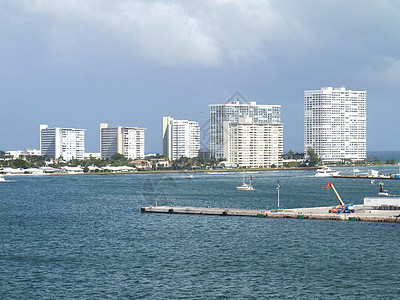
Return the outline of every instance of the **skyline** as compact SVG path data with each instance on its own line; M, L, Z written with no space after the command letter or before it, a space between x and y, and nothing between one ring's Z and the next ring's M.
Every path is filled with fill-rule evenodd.
M3 114L0 119L0 149L5 151L39 147L39 124L47 124L51 127L86 128L86 152L99 152L99 124L104 122L117 126L132 126L146 128L146 153L162 152L162 116L171 115L175 118L198 121L201 127L208 123L208 104L224 104L237 90L250 101L268 105L281 105L281 120L284 125L284 150L302 151L304 136L304 91L328 86L367 91L367 150L380 150L395 151L400 149L400 140L398 136L400 105L399 97L400 73L400 3L393 1L309 1L302 3L294 0L282 1L250 1L208 0L187 3L183 1L75 1L0 1L0 40L2 44L0 66L0 99Z

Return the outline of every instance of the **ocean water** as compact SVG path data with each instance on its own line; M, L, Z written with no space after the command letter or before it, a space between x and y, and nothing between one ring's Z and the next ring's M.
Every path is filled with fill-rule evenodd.
M400 151L367 151L367 156L372 159L374 159L376 156L381 162L385 162L388 160L394 160L398 163L400 163Z
M7 182L0 184L0 294L2 299L275 299L290 298L313 299L375 299L398 298L400 294L400 224L236 217L152 214L140 213L140 206L163 205L272 209L276 207L276 181L280 180L280 193L281 207L287 208L338 205L332 191L322 191L321 187L328 184L328 179L314 177L314 171L275 171L252 173L255 192L238 191L234 188L242 183L242 173L206 174L195 174L193 179L186 179L184 174L80 175L29 177L7 177ZM376 196L379 188L366 179L332 179L335 186L345 201L361 205L365 196ZM392 194L400 194L400 181L385 180L385 188ZM380 168L381 172L395 173L398 168ZM352 168L341 168L342 173L352 173Z

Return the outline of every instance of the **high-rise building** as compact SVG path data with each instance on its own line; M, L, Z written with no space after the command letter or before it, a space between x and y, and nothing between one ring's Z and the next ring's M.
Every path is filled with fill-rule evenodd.
M366 91L355 91L347 90L343 87L339 88L324 87L319 90L309 90L304 92L304 149L306 154L308 148L312 147L322 160L324 162L360 161L366 159L367 155L366 150Z
M227 121L224 122L224 158L226 158L228 162L239 167L264 168L274 166L278 167L282 165L283 142L283 123L254 123L252 118L239 118L239 122L235 123Z
M64 160L68 161L72 159L84 159L85 147L85 133L86 129L62 128L58 127L54 128L48 128L48 125L40 124L40 152L42 156L48 155L52 158L58 158L62 157Z
M163 153L163 155L173 160L183 157L193 158L199 156L200 146L200 130L198 122L185 120L176 120L170 117L163 117L162 124Z
M129 127L124 127L120 126L112 128L108 127L108 123L100 123L100 151L102 159L108 158L117 153L124 155L126 158L130 159L145 158L145 128Z
M280 115L281 105L257 105L256 102L249 102L242 96L238 92L225 104L213 104L209 105L209 117L210 153L212 157L218 158L224 158L224 141L229 140L223 137L226 133L224 130L224 122L227 121L233 123L238 123L240 118L252 118L252 122L255 124L280 124Z

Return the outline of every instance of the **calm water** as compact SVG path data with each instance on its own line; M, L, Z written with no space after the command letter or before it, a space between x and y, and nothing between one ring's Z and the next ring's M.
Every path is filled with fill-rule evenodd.
M0 183L0 239L0 294L3 299L186 299L263 299L271 298L354 299L398 298L400 294L400 225L390 224L308 220L154 214L140 214L140 206L152 205L157 201L159 205L200 206L271 209L276 207L276 179L281 180L281 206L287 208L336 205L337 201L331 191L321 191L321 186L326 185L328 180L314 177L314 171L278 171L253 173L255 192L237 191L234 187L241 184L241 173L205 175L197 173L193 179L187 179L181 174L129 175L83 175L32 177L7 177L8 182ZM334 179L334 183L345 202L362 203L364 196L377 196L378 185L372 186L369 180L357 179ZM400 181L386 180L385 187L392 194L400 194ZM398 169L388 168L380 171L393 173ZM341 171L351 173L353 169L349 168Z
M380 161L385 162L388 160L394 159L395 161L399 163L400 161L400 151L367 151L367 157L369 157L373 160L376 156Z

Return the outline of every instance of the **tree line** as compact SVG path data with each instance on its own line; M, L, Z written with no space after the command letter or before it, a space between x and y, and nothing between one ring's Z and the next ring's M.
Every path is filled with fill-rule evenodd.
M164 159L170 162L168 169L176 170L205 169L216 168L223 159L207 158L200 156L192 158L183 157L170 161L162 155L144 157L144 159L150 165L152 170L161 170L166 168L158 165L156 159ZM128 165L132 160L119 153L116 153L109 158L102 159L90 157L83 160L73 159L67 162L61 157L57 160L53 160L52 166L56 168L67 166L75 167L79 166L87 170L89 166L103 167L108 166L119 166ZM33 155L29 156L22 156L18 158L10 158L4 151L0 150L0 167L20 168L23 169L44 167L49 165L51 160L48 155L40 156ZM314 167L322 164L322 160L312 148L308 148L306 153L300 153L290 150L285 154L282 155L282 159L293 161L284 162L283 166L292 168L299 167ZM384 164L376 157L373 158L369 157L366 160L357 162L344 161L338 165L347 163L358 164L368 164L377 165ZM392 165L396 163L395 159L389 159L384 163Z

